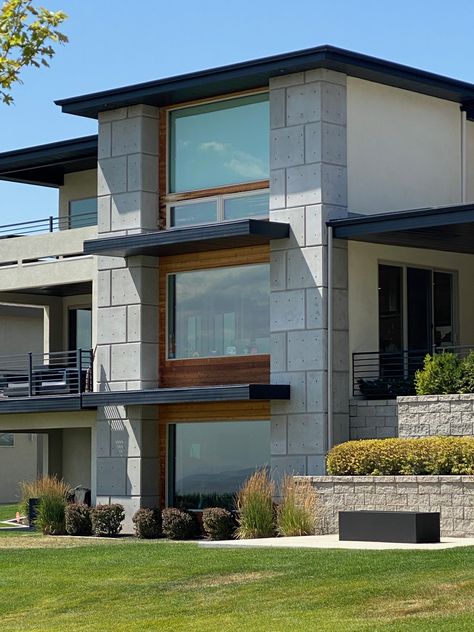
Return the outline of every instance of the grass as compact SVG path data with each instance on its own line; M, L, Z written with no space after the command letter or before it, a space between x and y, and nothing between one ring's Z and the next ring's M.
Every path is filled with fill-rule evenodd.
M16 513L18 510L18 505L16 504L0 504L0 520L7 520L15 518Z
M312 630L319 631L436 632L471 631L474 627L474 547L439 551L366 551L267 549L204 549L192 544L127 539L107 540L72 539L60 537L22 537L16 535L0 539L0 617L2 628L11 631L47 630L53 632L108 630L118 631L157 630L222 632L249 631L294 632Z

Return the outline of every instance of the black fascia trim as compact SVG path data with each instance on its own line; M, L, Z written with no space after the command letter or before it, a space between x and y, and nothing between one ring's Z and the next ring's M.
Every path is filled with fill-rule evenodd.
M96 168L97 162L98 139L97 135L77 138L0 153L0 180L5 180L19 182L43 184L47 186L58 186L62 184L64 173Z
M441 226L474 222L474 204L464 204L451 206L411 210L360 216L355 218L331 220L326 225L333 227L333 237L338 238L348 238L380 233L405 231Z
M122 257L140 255L163 256L203 251L220 248L225 249L239 246L266 243L273 239L289 238L289 225L285 223L253 219L239 220L181 228L176 228L154 232L86 240L84 244L84 254L98 254Z
M137 104L146 104L158 106L170 105L189 100L216 96L238 90L266 87L270 78L322 67L345 73L352 76L458 102L474 98L474 84L469 83L411 67L328 45L321 46L181 75L54 101L66 113L95 118L99 112Z
M76 411L81 410L81 399L80 395L64 395L60 396L42 396L18 398L5 397L0 399L0 414L7 413L28 413L51 412L59 412Z
M180 387L172 388L162 388L132 391L113 391L86 393L82 396L83 408L94 408L98 406L117 405L152 405L180 403L187 403L233 401L266 400L274 399L285 400L290 399L290 385L262 384L242 384L240 385L230 385L184 388Z

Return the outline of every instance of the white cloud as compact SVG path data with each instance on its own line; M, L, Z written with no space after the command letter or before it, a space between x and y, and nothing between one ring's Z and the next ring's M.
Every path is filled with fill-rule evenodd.
M227 150L229 146L227 144L219 142L213 141L208 141L210 142L205 142L200 144L199 148L205 151L208 151L223 152Z

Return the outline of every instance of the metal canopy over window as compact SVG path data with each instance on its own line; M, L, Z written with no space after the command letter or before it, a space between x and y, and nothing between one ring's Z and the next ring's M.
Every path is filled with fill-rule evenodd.
M462 253L469 254L474 254L474 204L459 205L368 215L364 215L331 221L327 224L333 227L333 233L335 238L391 245Z

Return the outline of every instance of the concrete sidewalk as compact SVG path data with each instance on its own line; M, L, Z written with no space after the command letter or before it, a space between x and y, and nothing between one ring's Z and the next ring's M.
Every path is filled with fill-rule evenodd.
M199 546L215 548L224 547L260 547L338 549L367 550L438 550L470 546L474 546L474 538L462 538L446 537L442 538L440 543L418 544L378 542L339 541L338 534L327 535L286 537L239 540L211 541L200 541Z

